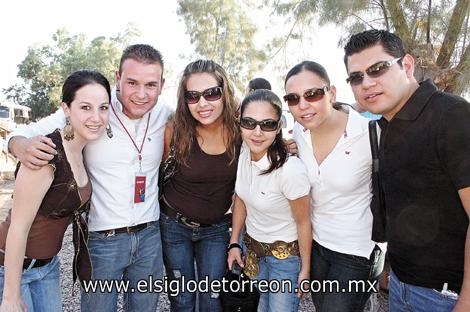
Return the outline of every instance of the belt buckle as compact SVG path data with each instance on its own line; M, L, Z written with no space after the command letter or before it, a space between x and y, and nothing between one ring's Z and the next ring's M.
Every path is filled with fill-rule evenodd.
M184 225L185 225L192 228L198 228L200 227L200 223L195 222L191 221L188 221L188 219L186 217L182 216L181 215L180 220Z
M29 270L29 269L33 268L36 261L35 259L28 258L24 258L23 265L23 271Z
M273 242L271 246L272 246L271 252L274 257L280 260L283 260L289 257L290 252L288 243L287 243L283 241L276 241L274 242Z
M111 237L116 235L114 234L116 234L114 229L108 231L103 235L106 237Z

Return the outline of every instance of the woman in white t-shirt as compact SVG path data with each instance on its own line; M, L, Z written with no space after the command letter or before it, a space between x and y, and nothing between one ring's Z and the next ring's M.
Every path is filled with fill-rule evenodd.
M287 281L291 288L287 287L278 291L261 292L258 311L297 311L301 292L297 290L301 280L308 280L310 271L311 230L309 200L310 187L304 165L297 157L289 156L282 138L281 126L282 104L279 98L270 90L255 90L242 101L240 123L243 142L238 164L236 186L235 184L236 196L232 219L232 233L229 248L228 263L230 270L234 261L244 268L245 274L258 281ZM246 231L243 240L247 248L247 252L244 264L241 257L241 247L238 243L241 231L246 223Z
M311 275L312 285L337 285L336 289L315 288L319 290L311 293L317 311L362 311L376 281L383 268L383 254L375 243L371 240L372 218L370 203L372 195L370 190L372 161L368 131L368 119L361 116L352 109L343 108L336 103L336 88L331 85L327 72L320 64L310 61L305 61L291 68L285 79L285 89L287 94L284 98L297 123L294 128L294 138L298 147L299 157L307 167L311 190L313 240L311 262Z

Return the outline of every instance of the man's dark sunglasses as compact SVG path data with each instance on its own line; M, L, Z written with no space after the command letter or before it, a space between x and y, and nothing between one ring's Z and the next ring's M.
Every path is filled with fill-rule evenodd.
M308 90L304 92L303 97L307 102L313 102L321 100L324 96L326 92L330 90L330 86L326 86L322 88L313 88ZM294 93L289 93L283 97L288 106L294 106L298 104L300 100L300 96Z
M188 104L195 104L199 102L201 95L205 100L210 101L214 101L218 100L222 97L223 89L222 87L218 86L216 87L209 88L201 92L195 91L186 91L184 94L185 102Z
M392 65L402 60L402 56L388 61L381 61L377 63L374 64L365 70L365 72L369 77L376 78L380 76L386 72ZM364 72L352 72L346 80L346 82L351 84L352 86L356 86L362 84L364 77Z
M245 129L251 130L255 129L257 125L259 125L261 130L263 131L267 131L268 132L277 130L279 126L279 120L267 119L260 121L258 121L252 118L248 117L242 117L240 120L240 126Z

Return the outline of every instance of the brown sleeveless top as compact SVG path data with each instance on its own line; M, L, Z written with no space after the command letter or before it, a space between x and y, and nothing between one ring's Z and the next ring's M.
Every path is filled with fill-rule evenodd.
M163 192L165 199L170 205L184 216L201 223L211 224L219 222L230 207L232 203L232 197L234 193L234 188L236 176L238 156L241 147L237 147L237 152L235 160L231 164L227 152L217 155L210 155L205 153L200 147L196 138L194 138L192 143L191 152L188 162L188 166L178 163L176 172L165 185Z
M58 129L48 135L56 146L57 154L49 163L54 169L54 177L51 185L44 197L32 225L28 235L25 256L29 258L40 259L47 259L57 255L61 248L64 234L70 222L73 222L73 232L75 250L74 265L78 269L74 270L74 280L75 281L77 270L82 277L82 273L77 266L91 267L88 258L88 250L83 244L87 242L88 233L86 223L81 214L88 211L91 194L91 185L90 181L83 187L78 187L75 180L70 166L67 160L59 130ZM0 223L0 248L5 251L6 239L11 220L11 210L6 220ZM79 261L83 255L85 261ZM21 164L18 164L16 174L18 170ZM89 276L88 271L85 277Z

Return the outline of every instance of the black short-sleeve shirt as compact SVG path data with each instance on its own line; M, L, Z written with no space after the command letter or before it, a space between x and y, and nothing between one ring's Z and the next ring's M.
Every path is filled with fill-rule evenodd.
M422 287L442 289L444 283L448 283L449 289L459 292L463 278L465 240L469 220L458 195L458 190L470 186L470 105L462 98L439 91L431 81L427 80L423 82L399 112L388 123L383 117L379 122L382 129L380 144L380 175L384 193L387 216L388 250L392 269L401 281Z

